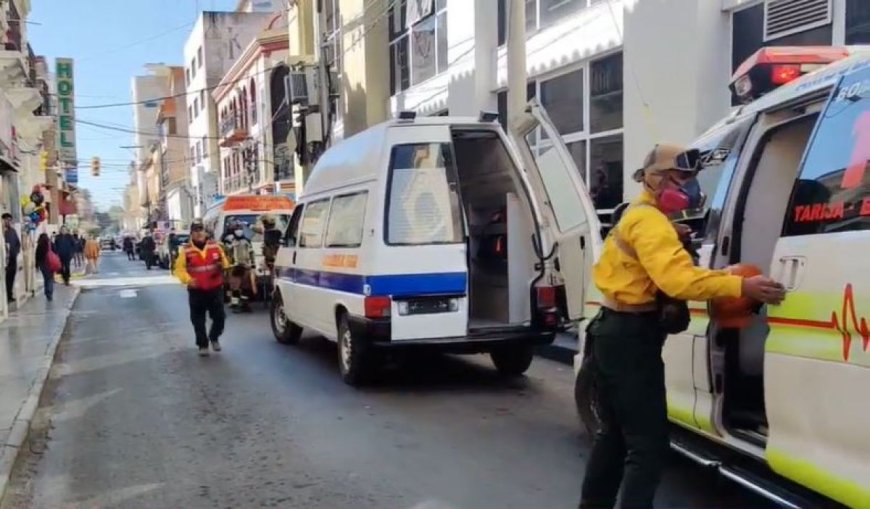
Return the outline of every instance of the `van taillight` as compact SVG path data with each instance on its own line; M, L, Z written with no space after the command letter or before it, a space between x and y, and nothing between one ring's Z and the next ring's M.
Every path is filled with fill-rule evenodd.
M391 313L391 301L390 297L366 297L364 300L364 309L366 318L380 318L389 317Z
M551 286L537 286L536 289L537 307L540 309L546 309L556 307L556 288Z

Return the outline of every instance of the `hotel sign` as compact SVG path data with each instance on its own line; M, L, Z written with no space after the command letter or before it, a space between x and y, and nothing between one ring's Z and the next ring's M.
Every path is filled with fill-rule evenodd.
M75 126L74 85L73 60L69 58L56 58L56 71L58 106L58 126L59 136L57 144L58 156L61 161L73 163L77 162Z

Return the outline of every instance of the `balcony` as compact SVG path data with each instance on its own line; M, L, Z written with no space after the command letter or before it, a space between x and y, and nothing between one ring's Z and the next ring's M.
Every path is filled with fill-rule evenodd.
M235 146L246 139L248 136L248 132L246 128L242 126L239 118L233 116L229 116L220 121L220 146L225 148Z

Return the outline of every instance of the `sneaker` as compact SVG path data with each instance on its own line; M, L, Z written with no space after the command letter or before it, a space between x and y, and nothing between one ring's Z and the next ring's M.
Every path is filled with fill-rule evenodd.
M218 340L212 340L211 343L212 349L216 352L220 352L222 349L220 344Z
M207 346L202 346L200 347L199 348L199 356L204 357L209 356L209 351Z

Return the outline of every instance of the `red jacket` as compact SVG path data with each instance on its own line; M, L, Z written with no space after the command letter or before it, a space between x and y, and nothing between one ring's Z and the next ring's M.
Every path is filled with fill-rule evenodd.
M194 289L203 290L214 290L222 287L224 282L223 278L225 269L229 268L230 264L221 246L209 240L202 250L190 243L179 250L179 254L176 260L174 272L176 277L185 285L190 285L191 281L195 281Z

